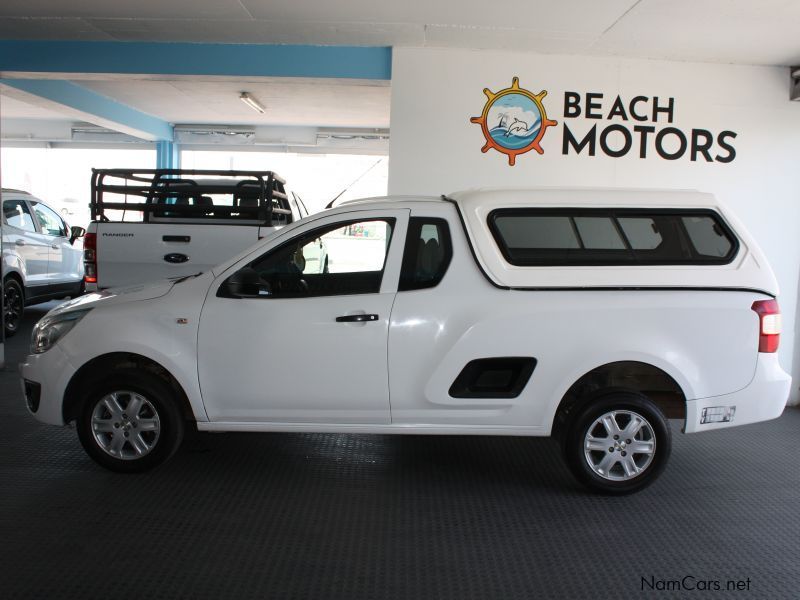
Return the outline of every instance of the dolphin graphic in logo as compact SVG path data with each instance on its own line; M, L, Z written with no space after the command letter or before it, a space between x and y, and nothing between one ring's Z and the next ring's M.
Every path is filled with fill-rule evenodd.
M506 137L513 135L525 135L528 131L528 124L524 121L514 118L512 124L507 128Z

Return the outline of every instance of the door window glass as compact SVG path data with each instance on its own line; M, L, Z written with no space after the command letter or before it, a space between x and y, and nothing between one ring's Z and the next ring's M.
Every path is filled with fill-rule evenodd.
M42 233L53 236L67 236L63 221L56 213L46 206L40 203L33 202L33 209L40 224Z
M445 219L419 217L415 217L410 219L400 279L399 291L404 291L434 287L440 282L448 268L452 255L452 250L448 227Z
M31 214L25 202L21 200L8 200L3 203L3 213L7 224L14 227L30 232L35 232L36 230Z
M293 297L379 293L384 267L394 225L394 219L376 219L374 220L351 221L316 230L287 242L250 264L262 281L268 284L269 292L265 297Z

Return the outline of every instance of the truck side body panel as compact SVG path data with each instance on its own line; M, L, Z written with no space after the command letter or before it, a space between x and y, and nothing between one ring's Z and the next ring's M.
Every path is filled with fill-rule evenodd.
M654 365L673 377L689 400L727 394L746 388L754 376L758 354L758 318L750 305L767 296L753 292L693 290L676 291L654 290L511 290L494 287L478 269L453 206L413 211L412 216L446 216L453 240L453 259L443 280L434 288L398 293L393 307L389 338L389 363L392 424L523 425L548 430L557 405L572 383L593 369L616 361L636 361ZM455 398L448 392L459 374L471 360L493 357L530 357L536 360L534 371L522 392L515 398Z

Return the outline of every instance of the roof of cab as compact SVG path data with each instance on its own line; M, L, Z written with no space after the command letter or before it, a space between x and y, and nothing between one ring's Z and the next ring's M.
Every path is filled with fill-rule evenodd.
M368 204L372 205L377 204L399 203L406 202L419 202L442 201L442 196L422 196L400 195L394 195L390 196L373 197L345 200L334 207Z

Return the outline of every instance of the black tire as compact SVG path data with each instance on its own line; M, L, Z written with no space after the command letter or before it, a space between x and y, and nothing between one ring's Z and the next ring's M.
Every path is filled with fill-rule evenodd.
M563 448L566 462L576 479L591 490L607 494L620 495L636 492L655 482L667 464L671 450L671 433L668 423L660 409L644 395L633 392L617 391L595 397L586 403L575 415L567 427ZM641 417L645 422L634 436L631 432L639 422L635 417ZM599 418L611 415L607 425L598 422ZM630 448L643 449L642 453L630 452ZM613 463L606 469L602 467L607 461ZM647 452L651 440L653 452Z
M76 426L79 439L89 456L103 467L119 472L141 472L161 464L173 455L180 445L184 434L184 422L173 391L165 381L155 375L128 370L119 370L90 386L80 408ZM127 414L136 398L140 407L135 415ZM106 407L106 399L119 409L115 414ZM111 394L116 394L116 405L109 399ZM140 456L143 447L147 451Z
M25 297L23 289L19 282L13 277L9 277L5 279L4 286L3 306L4 316L5 337L9 338L15 335L19 330L24 313Z

